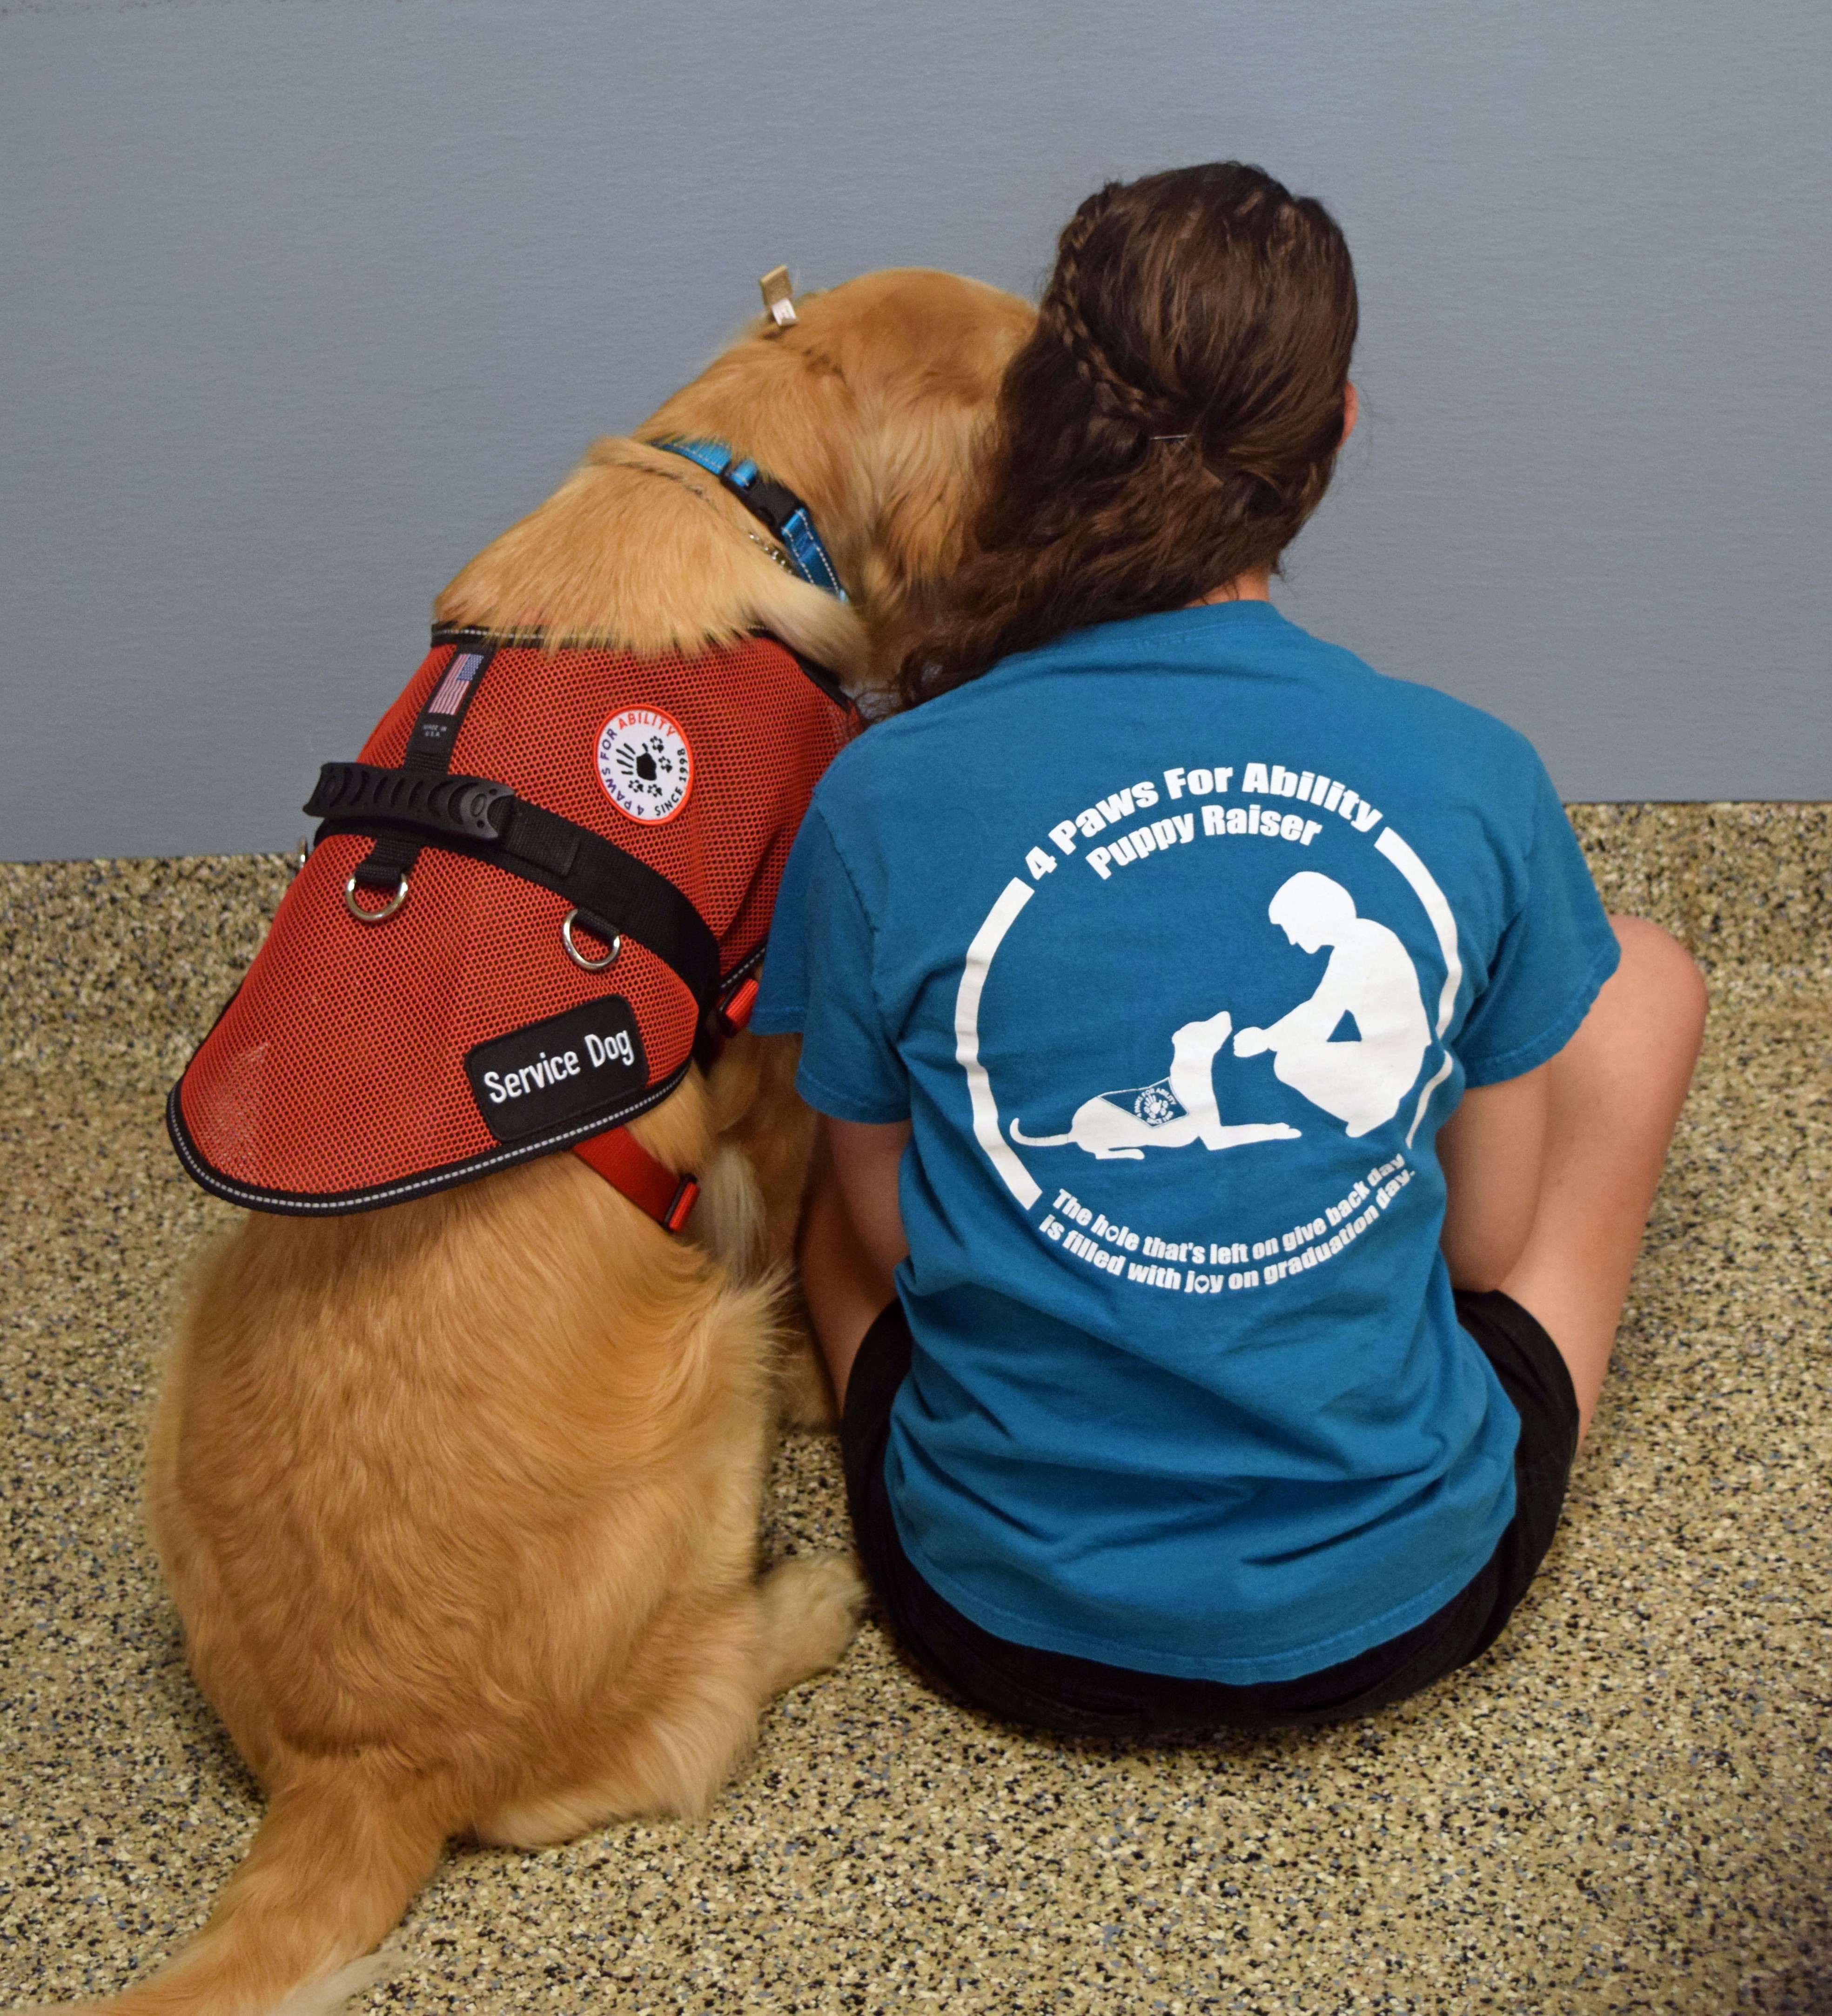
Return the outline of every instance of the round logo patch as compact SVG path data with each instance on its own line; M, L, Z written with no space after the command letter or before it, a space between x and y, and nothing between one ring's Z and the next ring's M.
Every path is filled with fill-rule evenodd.
M604 790L619 809L638 821L657 824L672 818L684 805L691 785L692 761L689 744L678 725L666 715L650 707L628 707L606 722L596 747L597 767Z

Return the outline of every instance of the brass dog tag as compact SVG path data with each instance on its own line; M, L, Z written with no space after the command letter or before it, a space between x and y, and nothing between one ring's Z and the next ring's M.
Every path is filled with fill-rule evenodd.
M791 298L792 290L789 270L786 265L779 265L762 275L759 283L765 308L779 326L791 326L797 321Z

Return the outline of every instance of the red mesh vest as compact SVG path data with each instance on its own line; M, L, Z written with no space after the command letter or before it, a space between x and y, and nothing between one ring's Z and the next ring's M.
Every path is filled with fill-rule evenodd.
M752 638L693 657L639 657L621 649L505 643L478 632L445 631L353 764L327 765L308 810L326 820L246 976L170 1096L167 1123L183 1165L203 1187L238 1204L276 1211L333 1212L373 1208L464 1181L622 1125L677 1086L718 1012L760 964L783 865L817 781L858 724L844 697L772 639ZM386 906L405 874L405 898L381 922L358 920ZM601 972L578 963L603 959L614 932L621 947Z

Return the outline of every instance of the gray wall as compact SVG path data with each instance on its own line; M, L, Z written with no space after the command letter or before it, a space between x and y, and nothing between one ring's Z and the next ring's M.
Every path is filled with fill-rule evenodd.
M642 6L618 0L210 0L0 4L0 859L239 851L284 845L319 761L350 754L418 660L430 594L473 550L551 488L591 435L635 423L754 306L756 274L780 258L808 286L884 263L932 263L1033 290L1060 221L1100 179L1228 154L1254 159L1335 208L1359 261L1365 427L1280 596L1289 614L1394 673L1429 681L1500 713L1535 738L1568 798L1832 797L1828 495L1831 12L1819 0L1747 9L1672 0L1502 8L1262 0L830 0Z

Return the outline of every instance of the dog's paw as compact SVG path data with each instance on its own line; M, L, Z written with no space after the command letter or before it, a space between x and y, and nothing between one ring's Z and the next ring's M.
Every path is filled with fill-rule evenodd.
M868 1592L855 1560L851 1556L830 1554L790 1558L766 1575L758 1592L762 1618L759 1652L768 1693L772 1695L828 1669L837 1661L854 1636Z
M831 1384L812 1337L804 1327L798 1324L790 1330L777 1362L777 1381L780 1417L786 1426L796 1428L833 1431L838 1427L838 1412L833 1400Z

